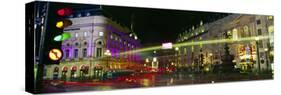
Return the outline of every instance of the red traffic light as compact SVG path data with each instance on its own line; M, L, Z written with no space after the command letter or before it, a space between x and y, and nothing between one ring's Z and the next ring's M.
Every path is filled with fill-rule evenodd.
M72 14L72 9L70 8L61 8L63 9L59 9L57 12L58 15L61 16L68 16Z

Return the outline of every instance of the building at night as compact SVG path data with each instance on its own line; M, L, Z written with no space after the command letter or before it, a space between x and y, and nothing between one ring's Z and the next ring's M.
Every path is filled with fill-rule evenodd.
M225 43L229 48L230 54L234 55L234 60L232 60L236 68L240 69L240 71L252 72L259 71L270 71L273 63L273 53L274 49L273 44L273 33L274 35L273 17L264 15L256 16L258 15L243 15L233 14L217 20L213 22L204 24L202 20L198 26L199 27L193 27L178 35L177 44L188 43L184 46L178 46L179 50L177 53L179 62L176 64L180 64L181 66L193 68L195 70L199 70L199 69L207 71L211 70L213 65L218 64L222 64L222 58L224 55L225 49ZM234 42L231 42L225 40L230 40Z
M63 31L71 34L71 39L65 40L62 44L62 50L64 54L63 58L59 65L48 65L46 68L47 73L45 77L46 79L65 78L66 80L78 78L85 77L99 78L103 76L105 72L110 71L121 70L127 69L129 65L127 64L137 64L140 60L139 54L135 53L127 53L120 56L120 53L137 49L141 46L136 34L126 27L120 25L108 17L104 15L104 11L101 7L97 6L97 8L80 10L78 9L74 9L74 13L69 17L73 24L69 27L68 27Z

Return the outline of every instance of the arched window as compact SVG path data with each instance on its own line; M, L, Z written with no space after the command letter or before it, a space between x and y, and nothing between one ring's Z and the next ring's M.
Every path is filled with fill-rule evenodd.
M79 53L78 49L75 49L74 52L74 57L77 58L78 58L78 51Z
M238 40L238 29L234 28L232 32L233 41L234 40Z
M70 53L69 49L66 49L65 52L65 58L69 58L69 51Z
M243 29L244 33L240 36L244 37L251 36L249 30L248 26L244 26Z
M84 48L83 51L83 57L87 57L87 48Z

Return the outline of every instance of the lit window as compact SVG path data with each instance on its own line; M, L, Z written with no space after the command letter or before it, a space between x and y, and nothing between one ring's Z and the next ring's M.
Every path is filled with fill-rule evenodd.
M272 25L268 27L268 32L272 33L273 31L274 33L274 29L273 25Z
M248 26L244 26L243 28L244 32L240 35L243 37L249 36L250 34L249 35L249 30Z
M110 35L110 39L113 39L113 35Z
M88 32L84 32L84 37L87 37L88 36Z
M233 40L238 40L238 31L235 27L235 29L233 29L232 36L233 36Z
M103 36L103 32L99 32L99 36Z
M273 19L273 16L268 16L268 19L271 20Z
M249 29L248 26L244 26L244 31L247 32L248 32Z
M75 33L75 37L78 38L79 34L77 33Z
M118 39L117 35L115 38L115 41L119 40Z

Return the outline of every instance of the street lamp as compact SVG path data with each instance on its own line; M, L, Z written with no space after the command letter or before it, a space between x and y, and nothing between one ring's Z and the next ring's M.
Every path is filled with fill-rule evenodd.
M146 57L146 63L150 62L149 61L148 57L147 59Z
M266 61L267 71L269 71L269 66L270 68L269 64L269 62L268 59L269 61L268 54L268 48L266 48L264 49L265 53Z
M158 66L157 57L153 57L152 64L152 68L158 68Z
M157 60L157 58L155 57L153 57L153 62L156 62Z
M175 47L176 55L175 54L176 58L176 64L180 65L179 64L179 60L178 62L179 58L178 59L179 54L178 51L179 53L179 47Z
M177 51L180 49L177 47L174 49Z
M257 58L258 70L258 74L260 74L260 62L259 49L259 37L255 37L256 43L256 52Z
M148 62L149 64L149 59L147 57L145 61L146 63L144 65L145 67Z

